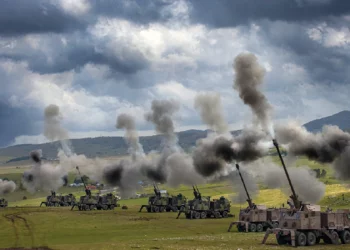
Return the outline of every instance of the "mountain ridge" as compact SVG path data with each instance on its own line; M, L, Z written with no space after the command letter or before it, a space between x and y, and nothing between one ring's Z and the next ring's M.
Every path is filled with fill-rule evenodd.
M114 137L99 137L91 138L71 139L70 142L75 153L78 154L84 154L88 157L107 157L123 155L127 154L127 146L124 138L120 136ZM60 147L60 142L56 141L57 142L38 144L24 144L11 146L4 148L0 148L0 157L6 157L10 158L7 162L14 162L26 159L30 151L42 148L43 156L49 159L53 159L57 157L57 152ZM308 131L317 132L321 130L323 125L336 125L345 130L350 129L350 111L344 110L333 115L313 120L303 125ZM206 137L209 130L200 130L193 129L175 133L178 135L178 143L184 150L188 150L195 145L197 140ZM160 150L162 139L162 135L155 135L151 136L140 136L140 142L144 149L145 153L147 153L153 150ZM234 134L238 134L241 130L230 131Z

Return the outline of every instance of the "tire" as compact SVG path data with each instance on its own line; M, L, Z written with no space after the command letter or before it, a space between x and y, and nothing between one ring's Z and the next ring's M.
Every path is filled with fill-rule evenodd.
M200 219L201 217L201 216L200 212L195 212L194 216L196 220L197 219Z
M272 223L273 228L278 228L279 224L276 220L275 222Z
M94 205L90 205L90 210L94 210L95 206Z
M115 206L113 205L111 205L110 208L112 210L114 210Z
M228 212L227 211L223 211L222 216L223 218L227 218L228 216Z
M306 245L308 246L312 246L316 244L317 240L317 238L314 232L308 232L307 235L307 240Z
M296 245L299 246L305 246L307 242L307 236L304 234L306 233L300 232L298 234L297 232L296 239Z
M289 242L285 239L285 237L281 235L276 235L276 238L278 245L285 245Z
M257 223L256 230L258 232L263 232L264 230L264 229L263 225L259 223L258 225Z
M88 210L86 211L90 210L90 209L89 205L85 205L85 210Z
M343 245L344 244L349 244L350 242L350 232L347 230L345 230L341 232L340 235L340 239Z
M245 232L245 226L243 225L237 224L237 228L238 232Z
M160 213L164 212L164 207L160 207L159 210L159 212L162 212Z
M216 218L220 218L221 216L219 212L214 212L214 217Z
M153 206L153 211L157 213L158 211L159 213L159 207L155 206L154 208Z
M252 223L250 224L249 225L249 232L256 232L257 228L256 224Z
M205 219L207 216L206 212L201 212L200 215L201 219Z

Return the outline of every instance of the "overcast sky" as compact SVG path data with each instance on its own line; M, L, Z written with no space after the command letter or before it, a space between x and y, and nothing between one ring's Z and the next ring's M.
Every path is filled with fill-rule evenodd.
M50 104L59 105L64 119L63 124L70 132L72 138L123 134L115 129L116 115L125 112L135 115L140 134L152 134L153 127L143 119L144 112L149 110L152 99L173 98L181 102L181 111L176 119L178 131L190 128L205 129L193 107L194 96L200 91L215 91L221 94L226 118L234 130L252 121L250 109L245 107L232 87L234 75L232 65L235 55L247 51L256 54L260 62L267 70L264 86L264 90L274 108L274 120L297 119L303 122L329 115L349 108L350 50L350 1L314 0L194 0L184 1L156 0L152 1L112 0L2 0L0 14L0 147L13 144L43 142L43 109Z

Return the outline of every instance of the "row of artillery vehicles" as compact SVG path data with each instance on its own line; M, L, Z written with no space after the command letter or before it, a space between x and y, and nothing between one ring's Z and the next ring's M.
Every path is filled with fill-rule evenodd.
M67 206L72 206L74 203L75 205L76 200L75 196L73 194L63 195L65 196L59 195L55 195L57 194L53 191L51 191L51 195L50 195L46 197L46 201L41 202L40 206L44 205L48 207L52 207Z
M291 208L286 211L280 211L279 226L275 228L268 228L262 243L265 243L270 234L275 234L277 242L280 245L289 244L293 246L312 246L318 244L322 239L325 244L349 244L350 242L350 209L338 210L334 212L327 207L327 211L322 212L319 205L305 204L298 199L282 157L276 139L273 142L276 148L283 167L292 192L289 203Z

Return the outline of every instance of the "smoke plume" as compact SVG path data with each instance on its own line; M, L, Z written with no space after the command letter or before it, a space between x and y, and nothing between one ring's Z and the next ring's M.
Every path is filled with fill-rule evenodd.
M132 156L133 157L141 156L144 154L142 145L139 142L139 137L136 129L135 122L133 117L127 114L121 114L117 117L117 121L116 128L120 129L124 129L126 130L125 135L125 139L129 146L129 152Z
M156 131L166 137L166 144L170 144L173 145L177 143L177 139L175 133L174 134L175 129L173 119L173 115L180 109L179 103L173 100L153 100L151 107L152 111L145 114L145 120L152 122L155 126Z
M15 182L11 181L4 180L0 179L0 195L11 193L16 189L16 185Z
M28 191L33 193L39 190L50 191L52 190L57 191L60 187L64 185L66 172L65 172L61 165L55 166L49 163L42 163L41 158L41 151L40 150L36 151L33 151L29 154L34 162L34 166L32 166L30 170L25 171L22 177L22 181L23 185Z
M199 112L202 120L204 123L208 125L208 127L218 133L224 133L228 132L228 126L223 114L222 109L220 95L216 93L201 93L196 96L194 106Z
M331 163L336 172L336 176L341 179L350 179L350 173L349 167L347 159L350 159L350 134L341 130L336 126L324 126L321 132L314 134L309 132L304 128L295 123L290 123L286 126L277 126L276 131L276 135L281 143L286 145L289 153L298 156L305 156L312 160L322 163Z
M234 202L237 203L241 203L246 202L248 198L238 172L237 169L229 174L229 180L231 183L233 187L233 191L234 191L236 195L232 197ZM247 171L246 170L245 168L240 168L240 171L245 182L246 187L249 193L251 199L257 195L259 190L256 182L253 175Z
M257 58L254 54L248 53L241 53L235 58L234 63L235 76L234 87L239 93L240 98L242 99L245 104L249 105L264 130L274 137L271 120L270 117L270 113L272 108L264 94L260 90L259 88L262 84L265 73L265 69L259 65Z
M44 129L44 133L45 137L51 141L60 140L61 145L63 150L68 156L72 155L71 145L70 144L69 140L68 133L61 125L62 116L60 112L60 110L58 106L53 104L51 104L45 108L44 114L45 120Z

